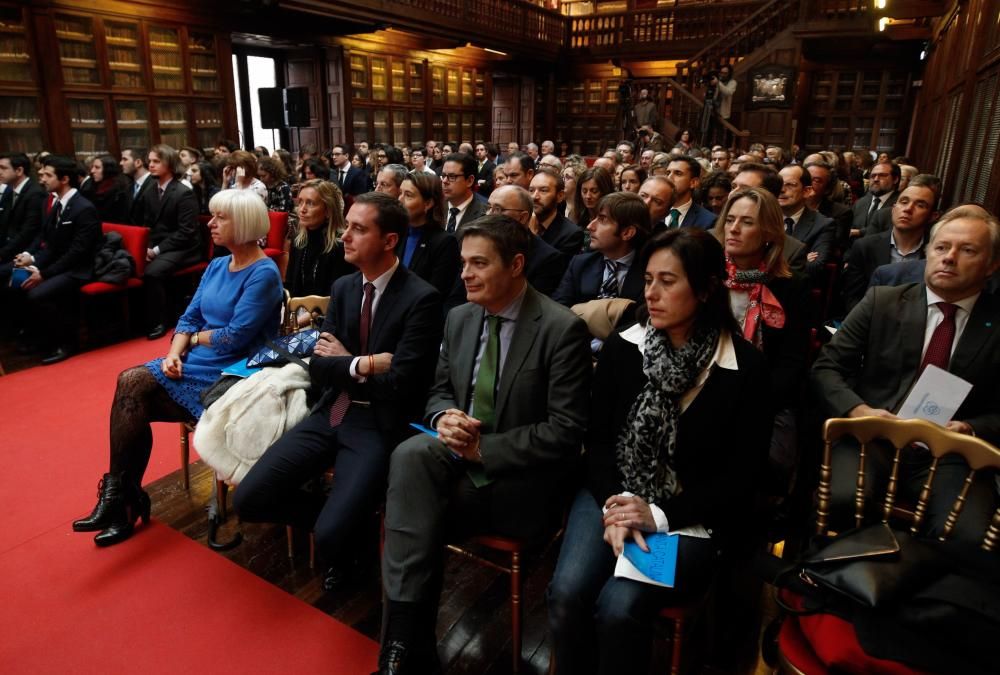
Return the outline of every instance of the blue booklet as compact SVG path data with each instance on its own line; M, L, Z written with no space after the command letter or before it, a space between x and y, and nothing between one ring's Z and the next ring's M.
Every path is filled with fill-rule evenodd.
M643 578L629 574L618 574L616 569L616 576L625 576L649 583L670 587L674 587L675 583L676 568L680 535L674 534L653 533L644 535L645 541L650 550L647 554L632 540L626 541L622 555Z
M222 370L222 374L234 375L238 377L245 378L261 370L261 366L251 367L246 366L246 359L241 359Z

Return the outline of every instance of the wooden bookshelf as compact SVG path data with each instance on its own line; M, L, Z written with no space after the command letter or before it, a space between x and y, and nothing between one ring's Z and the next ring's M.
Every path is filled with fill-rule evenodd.
M151 146L150 130L152 126L149 115L149 106L146 100L119 100L114 101L114 106L118 138L119 150L131 146L147 147Z
M57 13L54 17L55 31L58 45L64 83L68 86L95 85L102 85L97 52L96 37L94 29L94 19L90 17Z
M189 31L188 48L192 86L193 92L218 92L220 88L217 52L215 44L215 37L212 33L193 31Z
M146 80L142 53L140 49L141 32L139 24L116 21L104 21L104 38L106 46L108 67L111 75L111 86L115 88L130 89L144 89Z
M79 159L94 155L110 154L111 150L108 140L108 124L105 101L101 99L67 98L67 110L72 131L75 154Z
M218 139L224 136L224 129L223 108L221 102L206 102L196 101L193 103L194 109L194 119L197 147L201 148L206 152L213 148Z
M181 49L180 28L157 26L150 26L148 44L151 63L153 86L154 90L161 91L185 91L185 79L183 69L183 57Z
M157 105L157 113L160 142L178 148L189 144L189 131L187 103L183 101L173 100L158 100Z
M16 152L35 153L43 148L42 126L38 98L26 96L0 96L0 147L9 152Z
M18 8L0 7L0 81L23 83L30 83L34 80L30 60L30 54L27 41L27 28L22 10Z

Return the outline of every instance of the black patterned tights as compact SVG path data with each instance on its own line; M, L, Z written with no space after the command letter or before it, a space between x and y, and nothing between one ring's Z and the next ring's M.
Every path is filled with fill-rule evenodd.
M140 485L150 457L152 445L152 432L150 423L155 421L172 422L190 422L194 419L189 412L170 398L167 393L145 366L136 366L120 373L110 415L110 474L122 473L125 485Z

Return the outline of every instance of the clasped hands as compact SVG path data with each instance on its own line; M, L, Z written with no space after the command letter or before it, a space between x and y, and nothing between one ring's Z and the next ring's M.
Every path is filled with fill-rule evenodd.
M639 496L613 495L606 500L603 522L605 528L604 541L612 547L616 557L622 553L625 541L631 536L643 551L650 552L642 532L653 533L658 530L650 506Z
M37 268L33 267L33 260L30 255L21 253L13 258L14 267L23 268L27 268L31 271L31 275L23 281L20 287L26 291L31 289L40 284L43 279Z
M436 426L439 440L443 443L455 454L468 461L475 462L482 462L480 451L481 431L481 421L469 415L461 410L452 408L445 411L438 420Z
M365 377L382 374L390 370L393 354L384 352L365 356L358 361L358 375ZM327 332L321 332L312 354L323 357L346 356L353 356L335 336Z

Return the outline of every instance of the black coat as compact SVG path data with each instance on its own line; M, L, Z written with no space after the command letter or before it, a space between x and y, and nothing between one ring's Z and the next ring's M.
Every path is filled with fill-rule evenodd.
M102 240L101 223L96 208L78 192L70 200L57 219L55 205L47 215L39 235L28 249L35 259L35 263L44 280L66 273L72 278L81 281L89 281L92 277L94 261Z
M306 247L300 248L293 242L289 250L289 262L286 273L284 284L291 297L314 295L322 296L328 294L334 281L340 277L357 271L355 267L345 261L343 246L340 242L328 253L323 252L325 240L323 228L309 231Z
M201 250L201 239L198 218L198 205L193 191L174 178L167 186L162 201L159 199L158 186L154 178L150 177L147 182L153 181L153 184L143 191L144 211L144 222L150 230L149 248L159 247L161 254L169 252L180 251L195 255Z
M814 252L818 254L818 259L806 263L806 272L812 280L817 281L821 280L825 264L832 261L836 244L836 225L832 219L817 212L807 207L794 227L792 236L804 244L807 252Z
M152 188L157 180L149 174L141 185L138 194L134 194L134 180L128 187L126 191L126 195L128 203L128 222L135 225L145 225L145 199L146 195Z
M886 231L866 236L854 242L846 257L841 278L843 299L848 312L860 302L876 269L892 262L890 244L892 229ZM924 247L920 248L919 258L925 258Z
M582 251L585 232L563 216L557 214L549 227L544 230L540 236L545 242L565 255L574 256Z
M573 256L558 288L552 296L559 303L570 307L576 304L590 301L599 297L604 277L604 256L601 252L594 251ZM644 285L644 271L638 263L637 254L625 277L619 296L639 302L643 301Z
M422 227L421 238L407 268L433 286L443 297L453 289L454 281L460 270L460 253L457 239L435 225ZM406 246L406 236L400 240L396 250L397 257L402 261Z
M807 369L810 332L808 305L808 282L804 275L793 273L793 277L768 280L766 285L780 302L785 314L785 325L781 328L773 328L764 323L762 330L763 351L768 363L771 382L771 389L776 405L780 408L799 408Z
M0 263L12 260L14 256L25 251L38 236L41 230L47 193L37 182L29 178L23 187L16 203L11 206L13 189L9 186L0 202L0 253Z

